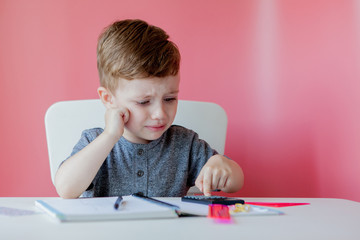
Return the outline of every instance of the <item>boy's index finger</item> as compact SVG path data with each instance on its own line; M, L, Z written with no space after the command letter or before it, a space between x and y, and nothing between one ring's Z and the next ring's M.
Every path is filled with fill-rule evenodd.
M205 196L211 196L211 191L204 190L204 192L203 192Z
M199 188L200 191L203 192L203 171L201 170L195 182L195 186L198 188Z
M212 188L211 190L212 179L212 175L211 171L206 171L203 176L203 192L205 196L211 196L211 192Z

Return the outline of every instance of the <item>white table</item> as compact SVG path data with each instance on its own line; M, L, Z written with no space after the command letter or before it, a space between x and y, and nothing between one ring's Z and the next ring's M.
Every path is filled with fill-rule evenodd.
M285 215L273 216L258 216L236 217L233 224L219 224L210 219L203 217L184 217L176 219L136 220L93 222L67 223L59 223L52 220L46 215L40 212L34 205L35 200L45 198L0 198L0 207L4 207L38 211L38 214L23 216L9 216L0 214L0 239L4 240L15 239L25 239L29 240L54 239L68 240L75 239L97 240L108 239L165 239L169 240L178 239L215 239L219 240L236 239L261 239L265 240L272 239L284 239L288 240L299 239L324 239L329 240L334 239L339 240L360 239L360 203L343 199L287 198L245 198L246 201L267 202L310 202L310 205L277 208L285 213Z

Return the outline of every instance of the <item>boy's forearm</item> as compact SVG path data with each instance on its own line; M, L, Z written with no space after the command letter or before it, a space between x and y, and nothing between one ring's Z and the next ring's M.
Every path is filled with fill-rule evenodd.
M55 186L58 193L60 197L65 198L77 198L86 190L93 180L104 161L115 144L119 140L103 132L93 141L87 146L83 149L71 157L61 165L56 174L55 179Z

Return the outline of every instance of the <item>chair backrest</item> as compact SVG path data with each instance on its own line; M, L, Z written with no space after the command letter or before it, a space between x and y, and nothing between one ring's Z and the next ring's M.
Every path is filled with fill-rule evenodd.
M52 181L54 182L55 174L60 163L69 156L73 148L80 138L82 131L89 128L99 127L104 128L105 124L104 117L105 111L105 107L99 99L93 100L86 100L66 101L58 102L49 107L45 116L45 126L49 157ZM173 124L180 125L193 130L198 133L200 138L206 141L222 155L224 151L227 126L227 115L223 108L214 103L179 100L177 114Z

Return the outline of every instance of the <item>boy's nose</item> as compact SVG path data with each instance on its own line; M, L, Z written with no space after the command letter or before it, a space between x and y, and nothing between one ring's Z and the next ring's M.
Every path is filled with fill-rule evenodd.
M166 115L164 106L161 104L157 106L153 109L152 114L152 118L155 119L163 119L165 115Z

